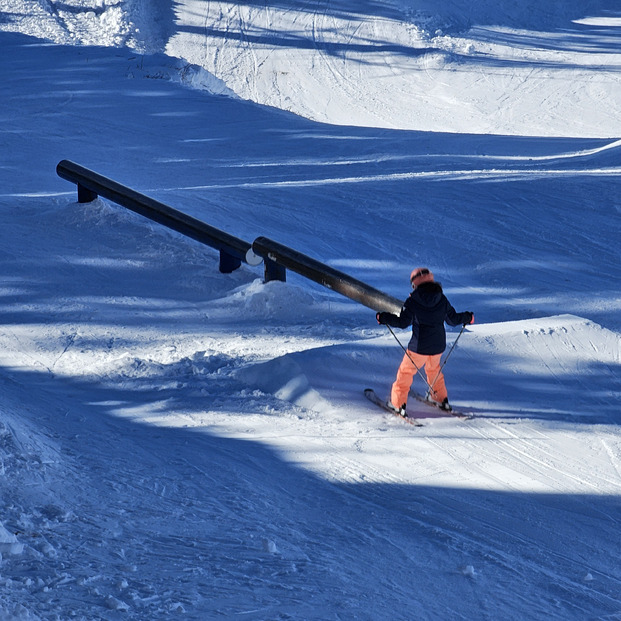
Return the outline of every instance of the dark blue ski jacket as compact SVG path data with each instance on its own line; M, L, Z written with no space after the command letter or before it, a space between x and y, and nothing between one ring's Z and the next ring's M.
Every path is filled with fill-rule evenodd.
M446 348L446 334L444 323L454 326L470 323L472 319L472 313L468 311L457 313L444 294L441 285L436 282L427 282L418 286L410 295L403 305L399 315L386 312L378 313L378 322L403 329L412 324L412 335L407 348L413 352L424 355L434 355L443 353Z

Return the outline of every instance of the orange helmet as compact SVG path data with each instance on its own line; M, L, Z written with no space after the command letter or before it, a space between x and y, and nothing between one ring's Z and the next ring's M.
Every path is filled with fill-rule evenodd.
M416 287L426 282L434 282L434 274L427 268L423 267L421 268L417 268L412 271L410 279L413 287Z

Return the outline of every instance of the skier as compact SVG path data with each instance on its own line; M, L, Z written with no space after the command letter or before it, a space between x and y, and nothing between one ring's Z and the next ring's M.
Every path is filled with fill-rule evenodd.
M440 283L435 282L433 273L427 268L418 268L412 271L410 279L413 291L403 305L399 315L386 312L377 312L376 317L379 324L402 328L412 325L412 336L397 373L396 379L392 386L389 407L402 416L406 416L407 397L415 374L424 367L430 389L427 398L444 410L451 411L444 379L440 364L441 356L446 347L446 336L444 321L452 326L474 324L474 314L469 311L457 313L444 294Z

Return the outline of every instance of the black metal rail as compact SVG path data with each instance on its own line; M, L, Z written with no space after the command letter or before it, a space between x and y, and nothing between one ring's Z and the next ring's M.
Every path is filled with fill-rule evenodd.
M163 203L140 193L69 160L62 160L57 166L57 173L60 177L77 185L78 203L90 202L101 196L122 206L219 251L220 255L219 270L224 273L229 273L240 267L242 261L254 265L258 264L251 250L251 244L170 207Z
M264 259L265 267L265 281L277 280L286 281L286 269L289 269L315 282L335 291L376 311L387 311L399 314L402 305L401 301L350 276L326 265L308 256L287 247L266 237L259 237L253 242L252 247L253 252Z
M213 248L220 252L220 272L229 273L240 267L242 262L255 266L263 260L265 264L265 281L277 280L286 281L286 270L289 269L309 279L376 311L387 311L398 313L401 307L401 301L346 274L266 237L259 237L251 244L179 211L167 205L69 160L62 160L57 166L57 175L77 185L78 203L90 202L101 196L126 208Z

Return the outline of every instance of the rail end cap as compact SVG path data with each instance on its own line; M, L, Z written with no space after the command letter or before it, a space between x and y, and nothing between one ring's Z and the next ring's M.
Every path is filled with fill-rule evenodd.
M245 259L246 263L251 266L256 266L260 265L263 261L263 257L260 256L254 253L253 249L249 248L246 254Z

